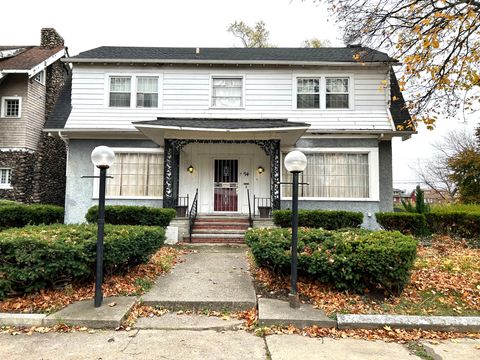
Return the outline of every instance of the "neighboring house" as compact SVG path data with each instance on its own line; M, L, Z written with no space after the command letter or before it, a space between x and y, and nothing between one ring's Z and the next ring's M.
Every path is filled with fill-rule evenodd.
M281 183L292 179L283 166L283 155L294 148L304 151L309 163L301 178L300 199L300 208L356 210L365 213L365 226L376 227L373 214L378 211L392 211L392 156L391 139L396 136L407 138L415 131L405 124L410 118L392 68L398 62L383 53L363 47L353 46L342 48L163 48L100 47L63 60L74 65L71 92L66 89L60 97L59 105L47 122L44 130L68 140L68 155L66 201L66 223L82 222L88 208L97 203L98 183L96 179L81 177L98 174L90 159L91 150L99 145L111 146L117 154L115 164L108 170L107 197L108 204L129 204L171 207L177 205L179 197L189 196L191 204L198 188L198 209L200 213L233 214L248 214L247 188L253 205L253 196L267 199L273 209L291 207L291 185Z
M415 192L414 190L409 193L408 194L405 190L397 189L393 189L393 201L394 205L400 205L402 204L402 200L405 202L415 202Z
M36 202L63 203L65 163L65 144L57 139L50 138L42 131L46 116L51 110L67 75L68 68L59 60L66 56L64 41L54 29L41 29L41 46L0 46L0 199L9 199L24 202Z

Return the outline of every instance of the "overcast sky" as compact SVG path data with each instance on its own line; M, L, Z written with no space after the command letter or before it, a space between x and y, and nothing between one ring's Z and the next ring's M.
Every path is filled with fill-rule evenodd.
M176 46L205 47L240 46L240 42L227 32L228 26L236 20L242 20L251 25L260 20L264 20L270 33L270 42L280 47L299 47L304 39L315 37L330 40L332 46L343 46L340 34L324 6L313 4L311 0L199 0L85 0L78 1L51 0L25 0L20 3L13 1L3 1L0 9L0 45L29 45L39 44L41 27L54 27L63 37L71 55L100 46ZM430 144L453 128L473 127L473 123L479 116L470 116L469 122L465 124L461 121L451 120L439 122L435 131L420 129L419 134L405 142L394 140L394 186L409 189L414 188L417 182L416 176L410 167L416 164L418 158L428 158L432 151ZM20 11L22 16L13 16Z

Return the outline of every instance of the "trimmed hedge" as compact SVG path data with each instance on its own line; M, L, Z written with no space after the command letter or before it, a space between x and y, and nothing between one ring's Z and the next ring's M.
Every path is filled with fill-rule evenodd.
M408 234L420 236L424 236L429 234L430 232L428 228L426 220L424 214L405 212L387 212L385 213L376 213L376 219L379 224L386 230L395 230L399 231L404 234Z
M461 212L457 211L451 212L437 211L425 214L427 224L430 230L434 233L458 236L466 238L480 238L480 213Z
M299 227L320 228L328 230L335 230L345 228L355 228L360 226L363 221L363 215L361 212L341 211L315 210L299 210ZM278 226L285 228L291 227L291 222L292 210L275 210L273 213L273 222Z
M8 205L0 206L0 228L22 227L28 225L34 225L59 223L63 222L64 216L64 209L61 207L53 205L39 205L41 204L29 205L18 204L14 205Z
M105 222L110 224L119 225L134 225L157 226L167 227L172 219L177 215L175 209L165 208L159 208L143 206L108 205L105 208ZM85 217L89 223L96 223L98 219L98 206L93 206L88 211Z
M415 259L417 242L413 237L404 235L398 232L356 230L329 231L321 229L305 229L299 229L298 258L298 270L300 274L309 276L321 282L332 284L339 289L361 292L368 288L374 289L380 287L392 293L399 293L409 280L410 273ZM250 247L256 262L259 266L266 267L278 273L288 274L290 270L291 252L291 229L251 229L246 234L246 242Z
M97 225L66 225L32 226L19 229L10 229L0 233L0 298L13 291L28 292L44 288L50 287L59 282L77 280L81 281L94 279L97 233ZM104 259L104 266L105 274L120 273L126 271L129 267L146 262L153 253L164 244L165 236L164 228L158 227L126 226L106 225L104 242L105 246Z
M397 230L403 233L422 236L434 233L438 234L458 236L471 239L476 238L480 238L480 213L474 213L455 211L436 211L425 214L409 213L376 213L377 222L384 228L388 230Z

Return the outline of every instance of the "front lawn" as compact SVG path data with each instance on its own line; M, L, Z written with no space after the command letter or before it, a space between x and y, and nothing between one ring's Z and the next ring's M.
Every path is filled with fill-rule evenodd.
M432 238L430 244L418 244L417 249L417 257L414 263L410 281L398 296L394 296L375 290L361 294L345 291L339 291L331 285L324 284L305 277L299 279L299 292L303 299L324 310L327 314L332 316L336 313L434 315L480 315L480 249L469 247L464 241L456 240L446 236L437 236ZM280 276L265 268L261 268L252 264L252 270L258 290L265 296L270 297L286 298L291 283L288 275Z

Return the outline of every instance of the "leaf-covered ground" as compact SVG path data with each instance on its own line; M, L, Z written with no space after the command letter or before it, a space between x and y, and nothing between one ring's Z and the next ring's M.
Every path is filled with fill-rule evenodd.
M148 263L135 266L126 273L121 275L106 276L104 280L103 289L104 296L115 296L138 295L142 294L152 286L157 277L169 271L178 260L179 256L187 251L171 247L163 247L153 255ZM0 312L44 313L50 313L58 310L76 301L94 298L94 282L91 283L77 283L69 284L61 289L50 289L20 296L7 298L0 302Z
M446 315L480 315L480 249L471 248L463 241L454 240L444 236L438 236L431 239L430 245L418 245L418 255L410 281L400 296L395 297L377 293L373 294L367 293L363 295L339 291L330 286L303 278L299 278L299 292L303 299L310 302L330 315L337 313L374 314ZM287 295L290 284L288 276L278 276L266 269L252 266L252 272L259 286L267 296L280 297Z

